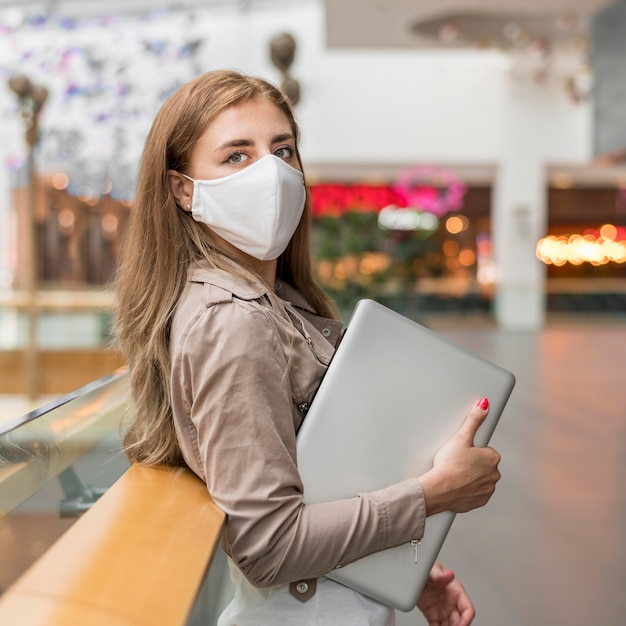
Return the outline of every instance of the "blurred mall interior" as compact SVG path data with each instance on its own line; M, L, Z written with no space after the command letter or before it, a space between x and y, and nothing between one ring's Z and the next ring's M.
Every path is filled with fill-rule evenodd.
M132 213L138 161L152 118L165 98L195 75L217 68L234 68L272 80L291 98L302 133L301 150L312 204L315 266L320 283L337 302L346 322L358 298L373 298L516 373L518 382L493 442L503 455L503 483L493 505L457 524L443 551L477 600L479 626L622 624L626 608L620 585L626 575L624 465L626 438L623 355L626 321L626 0L0 0L0 440L9 441L21 428L31 444L38 432L60 446L78 415L105 416L105 425L90 430L91 444L63 452L33 487L11 477L16 464L0 456L0 540L3 558L1 594L71 526L78 515L58 515L59 501L67 502L70 474L108 488L126 469L115 424L123 411L123 362L111 334L112 281L118 253ZM215 585L204 585L188 624L213 623ZM412 614L398 616L398 624L422 623Z

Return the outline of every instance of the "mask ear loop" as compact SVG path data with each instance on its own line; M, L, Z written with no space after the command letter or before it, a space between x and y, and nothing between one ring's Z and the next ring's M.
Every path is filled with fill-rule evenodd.
M192 209L192 205L188 203L189 204L186 204L184 208L177 204L177 206L187 214L191 213ZM187 175L181 172L177 173L186 178L195 184L195 179L194 179Z

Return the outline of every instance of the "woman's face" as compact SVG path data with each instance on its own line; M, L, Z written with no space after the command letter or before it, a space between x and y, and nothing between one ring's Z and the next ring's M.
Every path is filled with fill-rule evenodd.
M264 156L272 154L282 159L296 169L301 170L296 154L295 138L290 123L283 111L267 99L258 98L234 106L222 112L209 126L201 136L192 152L189 175L194 179L209 180L220 178L236 172L247 167Z
M216 117L200 137L192 151L188 175L195 180L213 180L234 174L246 168L267 155L274 155L301 172L296 152L296 141L289 119L280 108L265 98L256 98L228 108ZM178 172L171 170L168 173L172 192L181 208L187 212L191 212L194 184ZM220 248L239 258L247 259L257 267L260 263L236 248L213 231L212 236Z

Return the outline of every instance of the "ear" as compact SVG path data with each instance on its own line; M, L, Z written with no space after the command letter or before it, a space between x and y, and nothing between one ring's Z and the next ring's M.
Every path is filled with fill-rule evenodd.
M170 190L180 208L187 212L191 212L192 201L193 197L193 182L187 179L175 170L169 169L167 173Z

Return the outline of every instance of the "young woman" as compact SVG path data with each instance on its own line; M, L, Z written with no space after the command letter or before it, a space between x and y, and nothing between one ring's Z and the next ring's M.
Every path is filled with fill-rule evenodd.
M423 536L425 517L444 510L463 512L485 504L496 487L499 456L493 449L473 447L473 436L489 409L486 398L470 411L462 429L440 450L430 472L379 491L336 502L304 506L296 459L296 432L331 357L341 329L334 306L316 284L312 274L309 237L310 211L298 148L298 128L285 97L268 82L229 71L214 71L198 77L170 97L159 111L145 145L137 189L136 208L118 275L117 336L129 362L135 418L124 439L130 461L151 464L186 464L206 483L214 501L227 514L223 540L236 593L219 624L359 625L395 623L393 610L323 577L330 570L364 556ZM452 572L437 563L418 604L431 624L470 624L474 607Z

